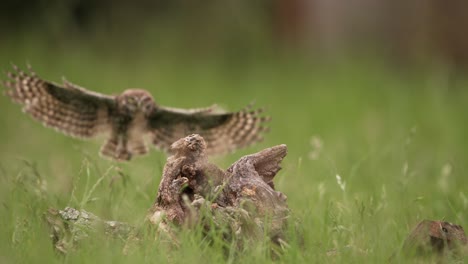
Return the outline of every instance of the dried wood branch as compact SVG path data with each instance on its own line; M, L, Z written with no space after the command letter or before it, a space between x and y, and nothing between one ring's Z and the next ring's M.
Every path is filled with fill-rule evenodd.
M208 161L205 154L206 145L202 137L198 135L192 135L175 142L172 146L174 155L168 158L156 201L151 210L148 218L150 222L165 230L173 224L180 226L192 226L196 224L208 225L200 215L200 210L214 216L210 219L216 223L228 225L236 236L262 237L266 232L274 242L278 244L284 243L283 234L289 214L289 210L286 203L286 196L274 189L273 179L281 168L280 163L287 153L287 147L283 145L276 146L241 158L224 171Z
M274 189L273 179L281 168L280 163L287 153L287 145L280 145L263 150L257 153L245 156L230 166L227 170L223 170L208 161L206 154L206 143L200 135L191 135L174 142L171 147L173 154L167 160L154 204L150 209L147 218L149 224L156 226L158 238L166 237L173 243L177 245L176 228L191 228L199 225L207 231L211 228L218 228L224 231L224 238L240 241L244 238L248 238L253 241L260 241L267 234L273 243L280 246L287 245L284 233L289 215L289 211L284 194ZM96 232L102 231L106 234L134 239L137 232L135 228L125 223L103 220L88 212L67 207L59 211L52 209L46 213L46 219L51 229L52 237L56 249L65 253L81 240Z

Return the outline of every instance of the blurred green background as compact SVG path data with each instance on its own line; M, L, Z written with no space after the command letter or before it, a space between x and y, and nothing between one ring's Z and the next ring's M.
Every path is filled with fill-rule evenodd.
M64 75L69 81L102 93L117 94L127 88L144 88L150 90L158 104L182 108L201 107L216 103L229 110L238 110L253 101L272 117L270 132L261 143L213 161L225 168L241 156L277 144L288 144L289 153L276 180L276 187L287 195L293 216L300 221L305 244L295 244L279 259L284 262L383 262L400 247L407 234L422 219L444 219L466 226L468 222L468 182L467 178L468 144L468 67L467 3L460 1L425 1L425 5L404 1L329 1L325 0L225 1L104 1L7 1L0 3L0 67L7 72L12 62L20 66L30 63L41 77L59 83ZM2 203L0 211L0 263L58 262L65 259L54 254L42 216L49 207L80 206L104 218L139 223L154 200L166 155L157 151L124 164L104 160L97 155L101 140L85 142L56 133L21 113L20 108L3 96L0 100L0 198ZM188 255L194 262L225 261L222 252L198 245L197 240L187 239L183 247L171 255L155 245L123 258L119 242L91 243L65 258L66 262L184 261ZM258 251L239 256L238 262L269 262L267 255ZM91 201L80 200L89 187L104 175L104 179L96 188Z

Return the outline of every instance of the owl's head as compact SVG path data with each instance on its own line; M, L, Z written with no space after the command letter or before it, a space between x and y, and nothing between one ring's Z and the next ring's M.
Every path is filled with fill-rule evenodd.
M200 135L196 134L192 134L192 135L187 136L176 141L171 145L171 152L176 155L183 155L189 157L201 157L205 155L205 153L207 146L205 140Z
M122 110L130 114L135 114L138 112L148 115L152 113L156 106L153 98L150 93L144 90L138 89L130 89L125 91L120 95L117 98L118 107Z

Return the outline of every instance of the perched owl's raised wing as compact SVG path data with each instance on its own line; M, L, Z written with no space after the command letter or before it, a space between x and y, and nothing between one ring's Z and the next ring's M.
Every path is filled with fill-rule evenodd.
M23 106L23 111L30 114L33 118L41 122L45 125L56 129L71 136L83 138L87 138L92 137L110 128L109 123L109 117L116 107L114 97L108 96L93 92L87 90L64 80L64 85L62 86L44 80L40 78L29 68L29 72L25 72L13 65L13 71L7 73L9 80L2 82L6 89L5 94L12 98L13 101Z
M219 154L229 152L239 148L245 147L251 144L262 140L262 134L268 130L265 124L269 119L269 117L262 116L263 109L251 110L252 106L249 106L242 110L237 112L219 112L203 110L198 111L177 109L175 112L172 108L157 107L149 118L149 128L153 136L153 143L157 147L168 151L171 144L177 140L191 134L199 134L207 141L207 154Z

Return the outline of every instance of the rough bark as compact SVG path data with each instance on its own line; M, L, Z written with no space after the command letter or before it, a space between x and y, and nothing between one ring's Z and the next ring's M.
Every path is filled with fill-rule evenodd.
M209 226L205 221L214 221L215 225L228 225L232 231L227 235L232 239L232 235L255 238L262 238L266 232L274 242L281 245L284 241L283 233L289 213L286 201L286 196L274 189L273 179L281 168L280 163L287 153L287 147L283 145L272 147L251 155L245 156L233 164L225 171L208 161L204 152L206 147L205 143L202 137L198 135L191 135L176 142L171 146L175 154L168 158L164 171L157 198L149 214L148 220L163 230L168 230L172 225L189 227L198 224ZM211 215L209 219L203 217L200 212Z
M73 249L76 244L95 233L102 233L110 237L117 237L125 239L129 238L135 229L134 227L126 223L115 221L109 221L103 220L91 213L84 210L78 210L67 206L64 210L49 209L45 214L45 219L50 229L50 235L55 249L62 253L66 253Z
M226 171L209 162L205 154L206 144L203 138L198 135L192 135L176 141L171 147L174 154L167 159L157 194L156 199L147 216L148 223L155 226L157 230L156 235L158 239L168 238L171 243L178 244L175 229L200 226L209 232L211 228L218 228L222 231L225 238L241 242L237 245L242 246L242 238L247 238L251 241L258 241L265 238L266 233L274 244L281 246L286 245L284 234L289 214L289 210L286 203L286 196L274 189L273 179L281 168L280 163L287 153L286 145L271 147L257 153L245 156L230 166ZM67 207L63 210L50 209L46 214L46 220L50 227L55 248L64 253L68 251L79 241L93 233L101 231L112 236L126 237L136 241L138 232L134 227L124 223L113 221L105 221L88 212Z

